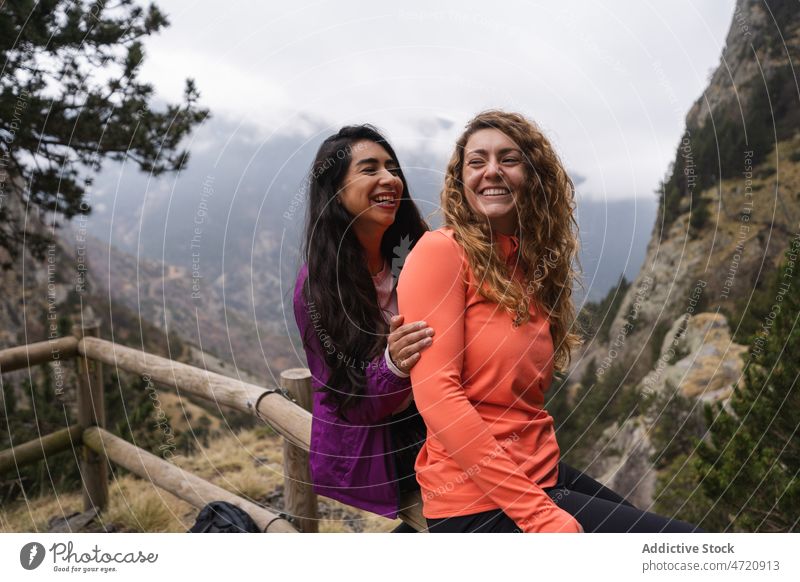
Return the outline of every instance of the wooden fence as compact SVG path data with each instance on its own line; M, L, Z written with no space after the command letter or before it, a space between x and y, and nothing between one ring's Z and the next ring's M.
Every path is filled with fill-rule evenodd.
M168 491L199 509L211 501L222 500L238 506L250 514L261 530L267 532L318 532L317 496L312 491L308 462L311 428L311 380L309 370L302 368L287 370L281 374L281 387L266 388L107 341L99 338L99 326L95 321L73 326L72 336L7 349L0 351L0 374L57 360L76 359L78 376L78 424L0 452L0 474L79 446L82 452L80 456L84 509L102 511L108 504L108 463L112 462ZM179 393L188 393L230 408L256 415L270 424L284 439L284 510L282 514L235 495L106 431L102 364L143 376L147 375L155 383L174 388ZM425 531L425 521L421 513L419 493L404 497L400 517L419 531Z

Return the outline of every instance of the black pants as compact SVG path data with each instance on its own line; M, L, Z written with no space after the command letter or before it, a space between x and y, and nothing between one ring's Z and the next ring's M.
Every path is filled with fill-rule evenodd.
M585 532L610 533L676 533L703 532L699 528L683 521L663 517L656 514L639 510L619 495L578 470L560 462L557 482L555 486L544 490L559 507L569 513L581 524ZM429 530L434 533L517 533L521 530L502 510L498 509L469 515L434 519L427 519Z

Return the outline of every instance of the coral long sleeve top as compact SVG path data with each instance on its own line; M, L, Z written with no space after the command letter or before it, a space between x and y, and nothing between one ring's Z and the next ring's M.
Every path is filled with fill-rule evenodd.
M411 372L412 388L416 404L427 426L428 437L416 461L417 479L421 487L424 517L435 518L467 515L500 508L525 532L579 531L577 522L554 503L543 489L557 484L559 453L552 418L544 408L544 393L552 382L554 350L547 317L531 302L531 321L514 329L512 317L501 307L482 298L462 247L454 240L452 231L446 228L426 233L407 258L398 285L399 309L407 322L423 320L436 331L432 345L425 349ZM509 266L516 263L518 238L499 234L495 241Z

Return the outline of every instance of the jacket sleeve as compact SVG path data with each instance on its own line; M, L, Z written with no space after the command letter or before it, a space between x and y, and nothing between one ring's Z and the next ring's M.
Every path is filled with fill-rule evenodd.
M435 436L464 472L525 532L579 531L579 526L572 516L560 509L505 451L468 398L462 386L461 372L465 347L464 330L467 285L466 274L467 265L460 247L443 233L434 231L425 234L406 260L398 289L399 308L408 321L424 320L437 332L433 342L425 351L411 371L414 399L431 435Z
M371 361L365 363L366 389L364 395L358 397L352 407L344 413L348 422L357 425L373 425L389 420L393 412L404 402L411 392L410 379L397 377L387 366L383 352ZM312 376L312 387L315 391L326 388L331 373L324 357L324 352L336 351L335 342L327 336L325 331L318 322L318 311L309 308L303 296L302 288L306 278L302 271L296 285L294 296L294 311L307 359L308 366Z

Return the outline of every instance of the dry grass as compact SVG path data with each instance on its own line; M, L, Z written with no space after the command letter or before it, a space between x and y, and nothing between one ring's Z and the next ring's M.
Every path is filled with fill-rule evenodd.
M127 475L116 480L110 488L108 509L102 515L104 521L115 525L118 530L129 532L185 532L194 522L196 511L192 506L149 482L130 475Z
M229 434L210 441L207 448L200 447L192 456L175 456L172 460L176 465L201 477L237 495L280 509L282 505L283 470L282 465L282 440L263 427ZM116 472L111 477L108 508L101 515L101 522L113 525L116 531L135 532L185 532L194 522L199 510L146 480L127 474L121 475ZM55 517L65 517L82 511L82 496L79 490L43 496L0 508L0 532L47 532L49 520ZM319 498L320 532L350 532L355 531L376 532L389 531L400 523L323 498Z
M64 517L82 509L82 497L80 492L63 494L56 496L46 496L31 498L27 500L18 502L11 506L3 506L0 510L0 532L4 533L15 532L48 532L48 521L53 517Z

